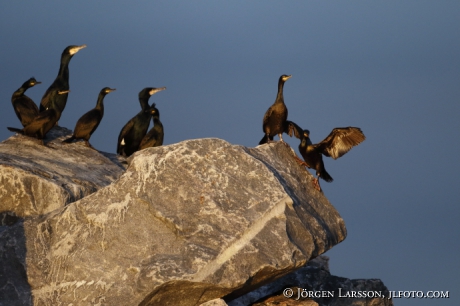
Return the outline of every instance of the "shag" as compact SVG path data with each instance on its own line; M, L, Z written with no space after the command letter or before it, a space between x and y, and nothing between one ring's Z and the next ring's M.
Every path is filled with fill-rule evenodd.
M144 88L139 94L139 99L141 106L142 110L135 116L127 122L120 132L117 143L117 154L125 156L130 156L135 152L139 150L139 146L143 138L146 134L150 123L151 115L152 117L151 108L156 106L155 105L149 106L148 101L151 95L159 91L157 88ZM161 90L167 89L164 86Z
M276 99L274 103L266 112L263 119L263 131L265 134L259 143L259 145L273 141L273 136L278 135L283 144L282 133L287 131L286 122L288 115L288 110L284 102L283 91L284 83L293 75L281 75L278 82L278 91Z
M108 87L104 87L100 92L98 96L96 107L86 113L77 121L73 134L70 138L64 140L62 141L66 143L70 143L76 139L84 139L86 146L94 149L89 142L89 140L92 134L97 128L102 119L104 112L104 108L103 101L105 96L109 93L116 90Z
M151 96L156 93L160 91L162 91L166 89L166 87L162 87L158 88L146 87L148 88L144 88L139 94L139 100L141 107L142 110L148 110L150 107L148 102L150 97Z
M330 134L322 141L316 144L311 143L309 130L303 130L300 143L298 149L304 160L304 162L300 161L301 164L311 169L315 169L317 178L313 180L314 185L317 190L321 191L321 189L318 178L321 178L327 182L332 182L333 179L326 170L323 162L322 155L336 159L344 155L353 147L365 140L365 137L360 128L354 127L347 127L345 128L334 128Z
M25 95L25 91L29 88L41 83L32 77L28 80L17 90L13 94L11 99L14 110L22 125L24 127L29 124L39 114L39 110L37 106L32 99Z
M69 64L72 57L80 50L86 47L86 45L77 46L75 45L71 45L64 49L62 53L61 58L60 66L58 74L55 80L47 90L42 98L40 105L40 112L44 111L47 109L52 108L56 110L58 116L57 120L59 120L64 109L66 104L68 95L67 94L57 95L56 93L59 91L64 91L69 89Z
M58 119L58 112L53 108L49 108L44 111L40 112L32 121L31 123L26 126L22 129L13 128L8 126L8 130L22 134L30 137L34 137L38 139L42 140L42 144L44 144L43 140L46 135L51 128L55 125ZM67 95L70 90L56 90L55 95Z
M164 134L163 124L161 123L160 118L159 110L155 107L155 104L153 104L151 109L150 110L152 117L153 123L154 125L150 130L143 138L140 144L139 149L140 150L151 147L155 147L160 146L163 144Z

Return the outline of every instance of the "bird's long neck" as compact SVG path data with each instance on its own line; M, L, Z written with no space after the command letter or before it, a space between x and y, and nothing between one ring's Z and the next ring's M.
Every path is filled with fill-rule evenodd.
M307 137L303 136L301 142L299 146L299 148L305 148L311 145L312 145L312 143L309 137Z
M139 101L141 106L141 109L144 111L148 109L150 107L148 103L150 96L146 97L139 97Z
M103 102L105 95L105 94L100 93L98 97L97 103L95 108L98 109L103 113L104 111L104 106Z
M155 130L162 130L163 128L163 126L158 116L154 116L153 119L154 126Z
M283 89L285 81L284 83L284 81L280 79L278 85L278 91L277 95L276 102L280 103L284 103Z
M24 95L25 91L29 88L28 87L22 86L13 93L13 98L15 97L19 97L23 95Z
M61 57L61 61L58 76L58 78L64 79L67 83L69 79L69 64L72 57L71 56L66 54Z

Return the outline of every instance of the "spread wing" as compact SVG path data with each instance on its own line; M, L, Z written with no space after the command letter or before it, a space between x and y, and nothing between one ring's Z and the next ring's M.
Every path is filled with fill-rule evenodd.
M348 152L351 148L359 144L366 139L360 128L354 127L347 127L345 128L334 128L330 134L322 141L319 143L314 145L320 152L326 156L336 159L342 156Z
M286 122L285 129L284 133L288 134L291 138L294 135L296 138L301 139L303 133L303 129L295 123L291 121L287 120Z

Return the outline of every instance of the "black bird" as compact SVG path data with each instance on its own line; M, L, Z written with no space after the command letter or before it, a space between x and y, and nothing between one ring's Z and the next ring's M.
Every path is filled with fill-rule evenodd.
M41 83L32 77L28 80L17 90L13 94L11 99L14 110L21 123L24 127L30 123L38 114L39 110L37 106L32 99L25 95L25 91L29 88Z
M151 96L156 93L160 91L162 91L166 89L166 87L163 87L157 88L148 87L139 92L139 100L141 107L142 110L148 110L150 107L148 102L150 97Z
M83 139L88 147L93 148L89 142L89 140L92 134L97 128L102 119L104 112L104 108L103 101L105 96L109 93L115 90L108 87L104 87L100 92L98 96L96 107L86 113L77 121L73 134L70 138L63 140L64 143L69 143L76 139Z
M60 66L58 74L55 80L47 90L42 98L40 105L40 112L50 108L54 108L57 112L58 120L59 120L64 109L66 104L68 95L67 94L57 95L56 93L59 91L64 91L69 89L69 68L68 68L71 58L80 50L86 47L86 45L77 46L75 45L71 45L64 49L62 53L61 58Z
M311 143L309 130L304 130L301 134L301 142L298 147L299 151L305 161L303 162L299 159L300 163L308 168L315 169L317 178L313 180L315 188L321 191L321 189L318 178L322 178L327 182L332 182L333 178L329 175L324 166L322 155L336 159L344 155L353 147L365 140L365 137L360 128L354 127L347 127L345 128L334 128L330 134L322 141L316 144ZM295 133L300 133L299 131Z
M286 122L288 114L288 110L284 102L283 91L284 83L293 75L281 75L278 82L278 91L276 99L274 103L266 112L263 119L263 130L265 134L259 143L259 145L273 141L273 136L278 135L283 144L282 133L287 131Z
M153 104L150 110L152 117L153 123L154 125L150 130L143 138L140 144L139 149L140 150L147 148L152 147L162 146L164 137L164 132L163 125L160 120L160 116L159 111L155 106L155 104Z
M55 125L58 119L58 112L53 108L49 108L44 111L40 112L29 124L22 129L13 128L8 126L8 130L22 134L30 137L34 137L38 139L42 140L42 144L44 144L43 140L46 135L51 128ZM55 95L64 95L68 94L69 90L56 90Z
M152 107L148 106L148 101L151 95L159 91L157 88L144 88L139 94L139 99L142 109L139 113L127 122L120 132L117 143L117 152L119 155L130 156L135 152L139 150L139 146L143 138L146 134L150 123L150 119L152 115L151 110L156 105L152 105ZM167 89L164 86L161 90Z

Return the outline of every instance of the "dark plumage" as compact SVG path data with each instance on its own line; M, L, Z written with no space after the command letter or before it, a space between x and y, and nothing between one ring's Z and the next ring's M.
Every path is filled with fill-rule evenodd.
M89 140L92 134L97 128L102 119L104 112L104 108L103 101L105 96L109 93L115 90L108 87L104 87L100 92L98 96L96 107L84 114L77 122L72 136L62 142L69 143L76 139L83 139L88 147L93 148L89 142Z
M139 100L141 107L142 110L146 110L150 108L148 101L149 101L150 97L151 96L156 93L160 91L162 91L166 89L166 87L163 87L157 88L148 87L139 92Z
M272 141L274 136L278 135L283 144L282 133L286 131L286 123L288 112L286 105L284 103L283 90L284 84L292 75L281 75L278 82L278 91L276 99L274 103L266 112L263 119L263 131L265 134L259 143L259 145Z
M161 123L160 118L159 109L155 108L155 104L153 104L151 109L150 110L151 113L154 126L151 129L143 138L140 144L139 149L140 150L151 147L155 147L160 146L163 144L164 134L163 124Z
M30 123L38 115L39 111L37 106L32 99L25 95L25 91L29 88L41 83L32 77L28 80L17 90L13 94L11 99L14 110L18 118L23 126L24 127Z
M151 108L148 103L150 96L159 91L157 88L144 88L139 94L139 99L141 106L142 110L134 117L127 122L120 132L117 143L117 153L121 155L128 156L139 150L139 146L143 138L147 132L152 114L150 109L155 107L154 104ZM159 90L166 90L165 86Z
M8 130L22 134L28 136L43 140L46 135L51 128L55 125L58 119L58 115L57 111L53 108L48 108L48 109L39 113L31 122L31 123L26 126L22 129L13 128L8 126ZM64 95L68 94L69 90L56 90L56 95Z
M315 169L317 178L314 181L315 187L321 191L318 179L319 177L328 182L332 182L333 178L328 174L324 166L322 155L336 159L344 155L353 147L365 140L365 137L360 128L354 127L348 127L344 128L334 128L330 134L322 141L313 145L309 137L310 133L308 130L304 130L301 134L301 142L299 145L298 149L304 160L302 164L312 169Z
M58 74L55 80L47 90L42 98L40 105L40 112L41 112L47 109L52 108L56 110L58 116L57 120L59 120L64 109L66 104L68 95L66 94L60 95L56 95L57 91L63 91L69 89L69 68L68 68L71 58L80 50L86 47L86 45L77 46L71 45L64 49L62 53L61 58L60 66Z

